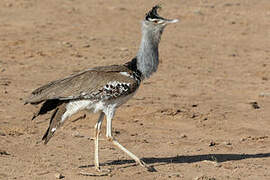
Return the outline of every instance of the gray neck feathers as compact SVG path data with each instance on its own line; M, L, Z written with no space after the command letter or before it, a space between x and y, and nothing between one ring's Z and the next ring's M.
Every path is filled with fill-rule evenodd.
M162 27L158 27L148 26L145 21L142 24L142 38L139 50L137 54L137 66L138 70L142 73L143 77L143 79L145 78L149 78L152 73L157 71L158 66L159 62L159 56L158 47L164 26Z

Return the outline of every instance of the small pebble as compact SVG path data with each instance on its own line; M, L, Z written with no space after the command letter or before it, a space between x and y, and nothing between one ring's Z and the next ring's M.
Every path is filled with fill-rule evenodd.
M209 147L214 146L217 144L213 141L211 141L209 145Z
M120 51L128 51L128 48L120 47L122 48L119 48Z
M232 143L230 142L224 142L225 145L232 145Z
M241 138L240 141L245 141L247 139L245 138Z
M90 46L91 45L87 44L82 47L84 48L89 48Z
M194 113L194 115L193 113L191 117L192 119L197 117L198 116Z
M144 139L143 142L146 143L150 143L148 141Z
M260 107L257 102L250 102L250 103L254 109L260 109Z
M182 134L181 133L180 138L186 138L188 136L186 134Z
M168 142L169 145L174 145L174 143L172 142Z
M230 56L235 57L238 55L234 53L232 54L228 55Z
M56 179L62 179L66 176L64 176L60 173L56 173L55 176Z
M63 45L67 47L72 47L72 44L69 42L62 42Z

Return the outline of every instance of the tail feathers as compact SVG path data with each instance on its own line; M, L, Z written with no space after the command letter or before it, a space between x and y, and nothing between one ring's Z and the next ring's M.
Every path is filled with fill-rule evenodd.
M44 144L47 144L50 139L53 135L53 133L49 138L48 134L49 136L49 127L46 132L42 138L42 139L44 142Z
M64 103L60 105L59 105L55 110L52 115L51 118L49 126L47 130L42 138L43 141L44 139L44 144L47 144L49 141L53 136L57 128L59 128L62 124L63 122L61 121L62 119L63 114L66 112L66 104Z
M41 107L38 112L34 113L33 118L32 116L32 120L33 120L40 115L46 114L48 112L53 110L54 109L55 109L65 101L61 101L58 99L52 99L50 100L46 100Z

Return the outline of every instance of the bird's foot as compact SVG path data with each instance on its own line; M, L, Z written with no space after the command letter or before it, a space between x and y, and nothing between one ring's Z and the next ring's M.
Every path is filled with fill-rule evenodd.
M104 172L110 173L112 171L109 169L102 169L98 166L99 167L95 167L95 169L96 171L102 173L106 173Z
M78 174L85 176L97 176L95 177L102 176L109 176L111 174L111 170L109 169L100 169L100 167L95 167L96 172L91 173L93 172L81 172Z
M137 163L148 170L146 171L153 172L157 172L157 170L152 166L148 165L143 161L141 160Z

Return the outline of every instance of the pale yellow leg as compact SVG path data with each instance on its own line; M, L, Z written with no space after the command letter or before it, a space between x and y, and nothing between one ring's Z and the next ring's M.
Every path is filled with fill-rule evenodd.
M99 138L100 130L102 123L102 122L104 118L104 114L102 111L99 117L98 121L95 126L94 143L95 141L95 169L98 171L100 171L99 160L99 149L98 142Z
M147 170L152 172L153 171L157 171L151 166L149 166L144 162L140 159L134 154L129 151L123 146L115 139L113 138L112 133L112 119L114 115L114 110L107 112L106 115L107 122L106 131L106 135L107 139L120 149L124 152L130 157L143 167L147 169Z

